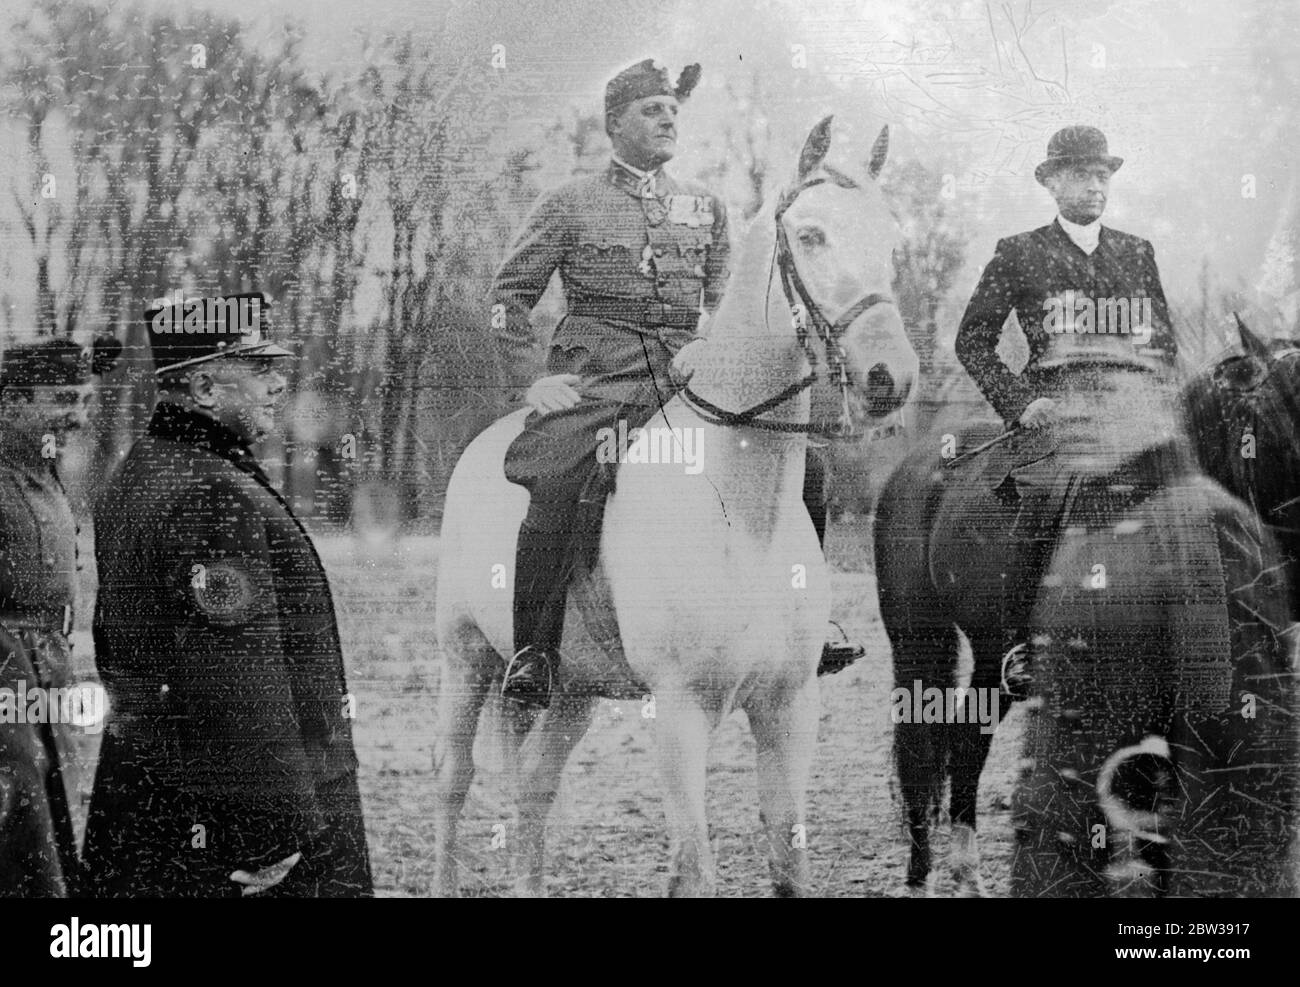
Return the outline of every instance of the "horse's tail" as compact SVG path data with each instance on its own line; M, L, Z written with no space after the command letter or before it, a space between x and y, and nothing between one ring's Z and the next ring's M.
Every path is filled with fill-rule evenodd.
M895 687L890 696L890 713L894 726L894 757L908 824L915 841L941 803L949 768L952 731L922 721L914 715L926 688L948 688L955 684L958 649L957 632L950 613L933 586L929 570L930 533L941 487L929 479L932 470L927 457L909 456L882 489L876 510L875 534L875 565L881 616L892 647Z

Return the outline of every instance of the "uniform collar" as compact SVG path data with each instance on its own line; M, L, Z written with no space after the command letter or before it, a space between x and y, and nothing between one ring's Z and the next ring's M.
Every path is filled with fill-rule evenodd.
M643 170L629 164L616 155L612 154L609 176L614 185L643 198L651 198L659 194L659 187L665 176L662 166L649 171Z
M1068 238L1086 254L1091 255L1099 246L1102 227L1099 218L1087 224L1077 224L1058 214L1056 221Z
M164 400L157 405L148 427L148 434L161 438L196 445L228 460L241 469L257 476L265 475L252 452L242 438L213 418Z

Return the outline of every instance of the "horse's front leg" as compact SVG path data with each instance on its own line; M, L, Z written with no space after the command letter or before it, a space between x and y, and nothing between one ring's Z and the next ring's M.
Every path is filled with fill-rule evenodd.
M745 707L757 748L757 776L759 788L760 816L768 846L769 867L775 895L779 897L803 897L812 894L807 848L809 836L805 823L806 794L818 729L819 689L816 677L812 676L796 690L778 689L755 697Z
M670 897L709 897L715 894L715 872L706 819L706 778L708 742L712 721L699 697L684 689L674 689L666 694L656 693L655 734L672 862L668 893Z
M520 773L516 797L517 815L516 850L514 861L516 894L527 897L544 897L545 828L548 816L559 789L563 770L572 751L589 727L595 700L587 695L574 695L561 691L556 695L524 749L525 765Z

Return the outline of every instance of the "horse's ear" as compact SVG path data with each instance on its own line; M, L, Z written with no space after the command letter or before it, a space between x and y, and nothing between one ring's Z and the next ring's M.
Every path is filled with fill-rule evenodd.
M819 167L829 151L831 140L831 126L834 115L828 115L812 128L806 140L798 161L797 181L801 182Z
M868 166L868 173L873 180L877 178L887 158L889 146L889 128L886 123L882 128L873 145Z
M1244 351L1249 356L1260 359L1266 362L1271 362L1272 353L1266 342L1248 328L1238 313L1234 311L1233 315L1236 321Z

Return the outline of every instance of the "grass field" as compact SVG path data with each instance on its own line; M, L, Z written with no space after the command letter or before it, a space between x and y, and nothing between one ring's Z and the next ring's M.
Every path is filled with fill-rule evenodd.
M427 896L433 880L432 755L439 671L433 629L438 540L423 536L369 544L355 537L325 536L316 540L335 594L350 688L358 700L354 734L377 893L386 896ZM888 697L892 682L888 643L878 616L867 521L847 516L831 526L827 551L833 567L834 616L851 636L867 644L868 654L850 669L823 680L819 741L809 793L809 847L816 890L826 896L889 896L901 894L907 849L893 783ZM667 883L668 853L648 720L641 719L639 702L602 701L590 730L568 763L550 827L548 892L568 896L641 896L661 894ZM770 891L759 829L753 746L743 714L735 713L715 732L710 751L709 816L718 865L719 893L726 896L764 896ZM1010 846L1009 803L1020 730L1020 713L1014 709L1001 726L981 785L980 823L986 890L1006 893ZM466 808L461 840L463 892L488 896L508 893L510 882L504 853L492 849L493 826L510 820L499 778L480 770ZM85 738L78 825L82 827L99 737ZM75 653L85 675L94 674L85 606ZM948 839L946 824L935 837L936 861L942 862ZM934 892L944 895L952 883L942 869L935 876Z
M437 546L433 538L404 538L394 546L366 546L351 538L321 538L318 543L335 591L350 682L359 704L355 735L373 864L380 894L395 896L428 894L433 863L431 750L435 724L438 671L432 624ZM845 518L832 528L828 548L834 569L835 618L868 646L868 655L851 669L824 680L819 743L810 790L809 845L817 893L830 896L887 896L901 894L906 852L898 804L893 795L888 702L891 679L888 645L878 618L868 539L862 519ZM568 765L550 829L548 890L553 896L658 896L666 884L668 856L648 722L640 718L639 702L604 702ZM761 850L751 741L743 713L726 719L712 740L709 775L709 816L718 859L719 893L728 896L767 895L766 861ZM495 777L480 771L467 806L462 834L462 885L466 894L498 895L510 888L504 853L492 849L493 826L510 818ZM980 795L986 888L993 893L1005 892L1010 838L1008 808L1019 726L1014 712L999 731ZM946 825L936 837L937 860L947 844ZM944 894L949 878L941 872L935 890Z

